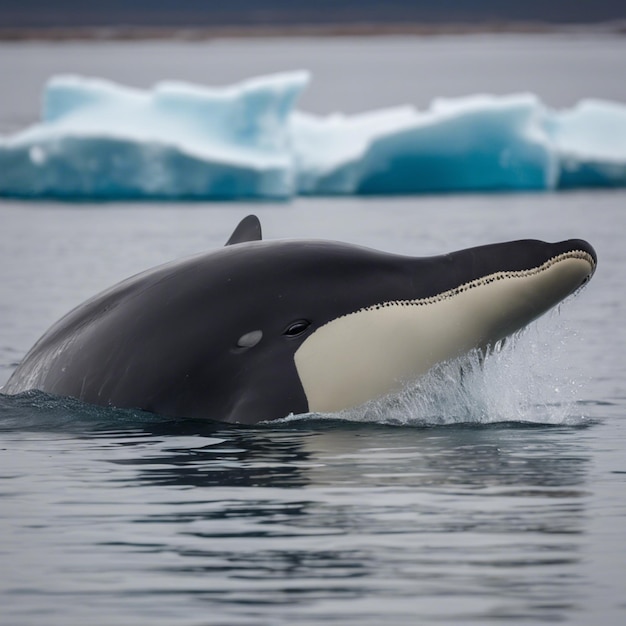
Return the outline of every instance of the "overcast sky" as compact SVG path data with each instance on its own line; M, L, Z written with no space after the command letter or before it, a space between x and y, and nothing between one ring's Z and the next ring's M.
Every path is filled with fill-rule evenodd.
M235 25L280 25L296 23L346 23L371 22L386 23L403 22L428 23L463 22L467 23L524 21L562 23L588 23L626 19L626 0L521 0L517 2L497 0L309 0L305 3L294 0L105 0L97 3L86 0L0 0L0 27L31 26L76 26L129 25L188 26Z

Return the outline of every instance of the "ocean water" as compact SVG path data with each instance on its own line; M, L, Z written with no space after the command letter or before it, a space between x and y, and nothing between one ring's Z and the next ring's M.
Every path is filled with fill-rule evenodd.
M626 617L626 324L625 191L576 193L331 199L301 199L289 204L71 204L0 202L0 386L37 337L67 310L110 284L157 263L223 245L240 218L253 211L260 216L266 237L324 237L415 255L436 254L471 245L528 237L550 240L584 237L596 247L600 265L589 286L481 363L475 356L442 367L395 399L339 415L307 416L249 427L169 419L144 413L96 408L34 392L0 399L0 623L4 626L108 624L258 626L285 624L623 624ZM280 39L190 43L0 43L0 78L9 88L0 100L0 127L4 132L34 121L40 82L51 72L76 71L144 85L164 77L223 83L263 72L309 66L317 78L302 106L314 111L361 110L407 101L423 105L436 95L531 90L556 107L590 96L626 100L626 84L620 80L626 41L619 37L570 35L351 40Z

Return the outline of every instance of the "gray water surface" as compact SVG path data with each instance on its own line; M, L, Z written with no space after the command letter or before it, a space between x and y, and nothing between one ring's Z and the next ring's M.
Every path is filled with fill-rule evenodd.
M626 617L626 376L625 191L580 193L351 199L300 199L291 204L64 204L0 202L0 386L34 341L67 310L114 282L155 264L223 245L240 218L253 211L260 216L266 237L323 237L414 255L437 254L472 245L528 237L552 240L583 236L596 247L600 263L592 282L580 293L460 380L452 367L392 408L337 416L314 417L244 428L93 407L36 393L0 398L0 623L5 626L64 625L246 625L581 624L622 625ZM605 38L514 38L407 40L323 40L155 44L0 44L0 66L16 88L0 101L0 123L5 130L32 119L37 82L44 73L64 68L147 84L158 78L199 78L202 66L225 80L308 64L320 72L320 101L307 108L363 110L424 94L446 95L443 83L463 91L532 89L549 102L565 105L583 96L626 97L624 81L615 80L616 58L623 58L624 40ZM578 60L577 73L562 74L565 57ZM383 70L362 64L380 54ZM506 58L519 74L501 70ZM464 66L477 58L472 77ZM429 72L420 70L430 53Z
M246 428L163 420L154 416L96 409L35 394L20 398L0 397L0 549L3 563L2 624L381 624L489 622L619 624L624 616L624 561L626 509L624 333L624 193L571 195L455 197L359 201L301 200L290 206L80 206L2 204L0 211L4 236L0 355L3 379L40 332L73 304L120 278L166 259L221 245L240 216L254 209L261 217L267 236L307 235L331 237L408 253L426 254L522 235L551 240L583 234L596 246L600 261L597 274L585 290L523 336L503 360L476 377L464 394L451 387L433 388L435 415L409 407L402 422L384 413L372 422L357 412L341 421L312 419Z

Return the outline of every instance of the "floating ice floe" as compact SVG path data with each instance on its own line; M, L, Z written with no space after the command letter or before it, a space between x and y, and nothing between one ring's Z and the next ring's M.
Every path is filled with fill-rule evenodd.
M108 81L70 76L52 77L45 89L42 122L0 140L0 195L28 198L99 199L285 199L295 195L408 194L432 192L517 191L626 186L626 105L589 99L568 110L552 111L531 93L502 96L475 95L463 98L434 100L427 112L406 106L348 116L340 114L322 117L295 110L297 99L310 80L306 71L255 78L230 87L214 88L163 81L147 91L120 86Z
M294 194L293 169L290 147L289 120L296 98L308 81L306 71L250 80L233 87L216 89L165 81L148 91L119 86L109 81L68 76L53 77L47 84L44 95L42 122L0 141L0 194L6 196L78 199L187 199L259 197L284 198Z

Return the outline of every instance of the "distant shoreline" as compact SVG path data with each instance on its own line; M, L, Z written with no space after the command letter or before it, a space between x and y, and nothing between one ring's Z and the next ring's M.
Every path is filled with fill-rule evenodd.
M61 27L0 27L0 41L67 41L71 40L90 41L168 40L197 41L231 38L325 37L421 36L425 37L453 35L502 34L588 34L593 33L626 35L626 21L617 21L588 24L560 24L533 22L493 22L476 24L460 23L436 24L405 23L387 24L374 23L336 24L300 24L272 26L267 25L249 26L236 25L191 27L145 26L83 26Z

